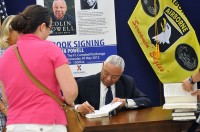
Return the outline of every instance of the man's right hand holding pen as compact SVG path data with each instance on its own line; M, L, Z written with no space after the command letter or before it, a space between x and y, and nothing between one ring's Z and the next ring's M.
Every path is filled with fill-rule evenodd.
M94 111L94 107L89 104L88 101L85 101L85 102L78 106L77 109L78 111L85 115L86 114L93 113Z

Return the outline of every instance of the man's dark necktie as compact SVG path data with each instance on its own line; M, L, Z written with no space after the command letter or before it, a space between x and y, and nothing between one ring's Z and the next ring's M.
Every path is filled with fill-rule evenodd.
M109 102L110 104L113 99L113 95L111 89L111 87L109 86L107 86L108 90L106 94L105 105L109 104Z

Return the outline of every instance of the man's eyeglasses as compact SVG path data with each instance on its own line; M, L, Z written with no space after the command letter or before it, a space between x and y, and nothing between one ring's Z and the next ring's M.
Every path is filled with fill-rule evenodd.
M121 75L122 74L118 75L111 75L107 70L103 70L103 74L105 77L109 77L113 80L115 80L119 79L119 78Z

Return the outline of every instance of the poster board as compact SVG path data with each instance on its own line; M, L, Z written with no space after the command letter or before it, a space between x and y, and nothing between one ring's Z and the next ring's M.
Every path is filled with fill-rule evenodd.
M76 77L82 77L90 75L97 73L101 71L102 63L107 57L113 54L117 54L116 30L115 17L114 0L97 0L97 8L93 9L87 9L84 5L83 7L83 2L87 2L87 0L66 0L67 8L66 14L70 14L70 17L74 17L75 22L75 26L71 26L72 21L65 20L61 21L57 21L53 19L51 31L50 35L47 39L53 42L60 47L63 52L67 57L69 61L70 67L75 78ZM36 3L43 6L48 8L53 15L54 13L52 8L53 0L37 0Z

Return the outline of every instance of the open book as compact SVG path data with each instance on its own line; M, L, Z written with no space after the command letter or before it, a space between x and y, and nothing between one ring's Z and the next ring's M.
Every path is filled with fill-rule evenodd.
M98 110L95 110L94 113L86 114L85 117L90 118L95 118L109 116L109 113L116 109L117 108L123 103L121 102L114 102L116 103L111 103L106 105L102 107Z
M164 109L171 109L184 108L188 108L197 109L197 96L193 96L192 97L191 92L189 92L185 91L182 86L182 83L168 83L164 84L164 90L165 104L163 106ZM194 84L193 87L193 91L196 91L197 89L197 84Z

